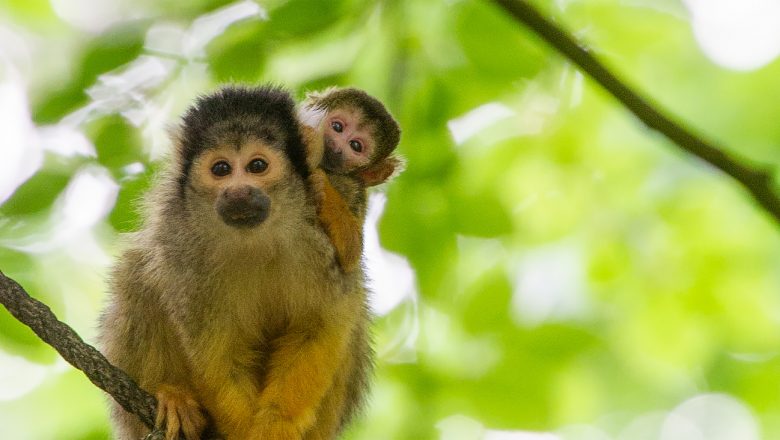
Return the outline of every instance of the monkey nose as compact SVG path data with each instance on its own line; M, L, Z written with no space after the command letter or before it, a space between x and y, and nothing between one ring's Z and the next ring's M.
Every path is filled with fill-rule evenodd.
M246 228L255 226L261 223L267 218L270 208L270 199L261 189L250 186L244 186L236 188L230 188L225 191L220 198L217 205L217 210L223 221L228 225L239 228Z

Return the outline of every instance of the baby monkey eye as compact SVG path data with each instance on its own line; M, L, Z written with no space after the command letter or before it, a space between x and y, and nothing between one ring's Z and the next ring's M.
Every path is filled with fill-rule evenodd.
M341 122L337 121L332 121L331 124L332 129L338 133L341 133L343 130L343 125Z
M264 172L268 167L268 163L264 160L259 158L251 161L247 166L247 171L251 173L255 173L255 174Z
M363 146L360 141L355 140L351 140L349 144L351 149L354 151L359 153L363 151Z
M211 169L212 174L219 177L223 177L229 175L232 170L230 165L225 161L219 161L212 166Z

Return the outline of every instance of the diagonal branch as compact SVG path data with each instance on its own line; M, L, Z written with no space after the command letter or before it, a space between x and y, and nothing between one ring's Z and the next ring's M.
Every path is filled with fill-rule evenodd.
M64 359L83 372L98 387L112 396L125 410L138 416L142 422L150 428L154 428L157 402L154 397L139 387L135 381L123 371L113 365L95 348L85 343L73 329L58 319L48 306L33 298L15 281L0 271L0 301L15 318L29 327L44 341L57 350ZM146 438L150 440L162 438L161 430L156 430Z
M771 170L762 168L758 169L747 164L745 160L728 154L722 149L694 134L657 109L608 70L597 58L587 51L572 37L560 27L546 18L525 0L491 0L518 21L524 24L554 48L573 62L608 91L649 127L661 133L685 151L700 158L721 170L743 185L754 199L780 223L780 199L772 188L773 181Z
M30 296L17 282L0 272L0 301L14 317L29 327L44 341L56 349L64 359L83 372L97 386L111 395L123 408L136 415L149 427L154 426L156 408L157 404L155 398L143 390L123 371L109 363L104 356L93 347L85 343L77 333L66 324L58 320L49 307Z

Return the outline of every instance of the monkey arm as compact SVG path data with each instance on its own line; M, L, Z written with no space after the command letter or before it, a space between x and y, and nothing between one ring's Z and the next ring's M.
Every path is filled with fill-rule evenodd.
M335 249L340 266L346 272L352 272L358 267L362 250L362 244L361 225L340 193L336 190L323 170L314 169L310 178L314 189L318 216Z
M302 328L288 333L275 341L264 387L260 395L259 410L254 419L254 425L250 439L299 439L313 426L317 412L324 397L333 384L339 368L343 365L355 318L347 318L347 322L343 322L346 316L357 314L348 312L338 314L338 318L315 329Z
M301 124L301 132L304 144L306 148L307 163L311 169L317 169L323 159L324 151L324 145L322 136L315 128Z
M156 426L165 427L167 440L178 439L181 433L188 440L198 439L206 424L206 417L189 384L190 375L179 342L170 326L169 317L163 313L158 301L159 292L142 281L137 268L142 258L141 252L130 250L114 273L114 300L101 320L101 341L106 357L133 377L140 386L156 396L158 400ZM118 434L122 438L139 438L149 431L138 419L118 409L114 413Z

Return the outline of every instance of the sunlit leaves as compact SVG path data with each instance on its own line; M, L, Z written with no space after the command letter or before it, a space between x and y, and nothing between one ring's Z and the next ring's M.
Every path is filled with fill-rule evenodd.
M537 41L515 22L487 3L483 2L461 2L457 7L454 32L461 44L461 48L473 67L479 70L484 79L490 82L497 81L515 81L535 74L545 62L545 56Z
M220 81L236 81L253 82L258 80L264 68L268 52L272 45L267 39L268 35L266 31L267 23L254 19L231 26L227 31L213 41L208 48L211 71L215 78Z
M70 169L60 170L50 168L38 172L20 186L8 200L0 206L0 213L10 217L27 215L37 213L50 208L54 200L65 187L70 179Z
M139 55L143 46L143 34L145 30L145 24L137 23L110 29L90 43L85 50L80 60L74 64L73 78L66 82L60 80L54 83L43 100L35 105L33 112L33 119L38 123L52 123L89 101L85 89L92 85L97 77L134 59Z
M279 0L259 3L264 13L231 24L191 59L168 54L171 77L149 89L141 87L130 92L138 103L181 108L179 93L194 96L223 81L274 82L288 86L299 99L305 91L346 84L362 87L384 100L404 128L399 152L409 161L406 171L384 189L389 197L379 226L382 246L407 258L415 270L419 298L408 298L375 325L380 356L372 407L347 438L437 438L439 421L463 416L482 429L552 430L575 423L598 424L609 434L650 412L669 410L696 393L714 391L728 393L751 405L769 439L778 436L777 360L780 344L777 264L780 246L776 226L728 179L654 134L540 40L485 1L335 1ZM682 6L674 2L600 0L596 2L536 2L632 84L668 108L685 123L730 146L739 155L776 163L780 106L777 62L757 72L736 74L716 67L698 51ZM120 187L118 199L101 230L128 232L139 228L138 204L160 164L149 161L149 132L164 130L149 120L129 122L125 114L92 114L78 127L93 143L98 157L62 158L48 151L46 164L0 208L0 245L45 228L55 202L81 164L106 168ZM160 16L80 40L70 76L53 78L35 91L34 118L38 124L51 124L93 102L85 92L101 76L145 54L146 27L158 23L187 33L196 18L230 2L205 0L185 5L166 0L153 5ZM3 248L0 252L0 268L57 308L64 299L47 295L38 256ZM0 311L0 347L39 362L51 362L55 355L5 313ZM534 300L553 311L561 289L580 302L576 313L547 313L530 320ZM456 122L484 107L500 110L498 116L459 131ZM11 5L11 18L38 14L54 19L45 4ZM556 245L576 251L551 253L544 264L525 264ZM13 407L27 407L42 400L37 393ZM85 429L79 438L93 438L105 429ZM544 273L528 278L528 269Z

